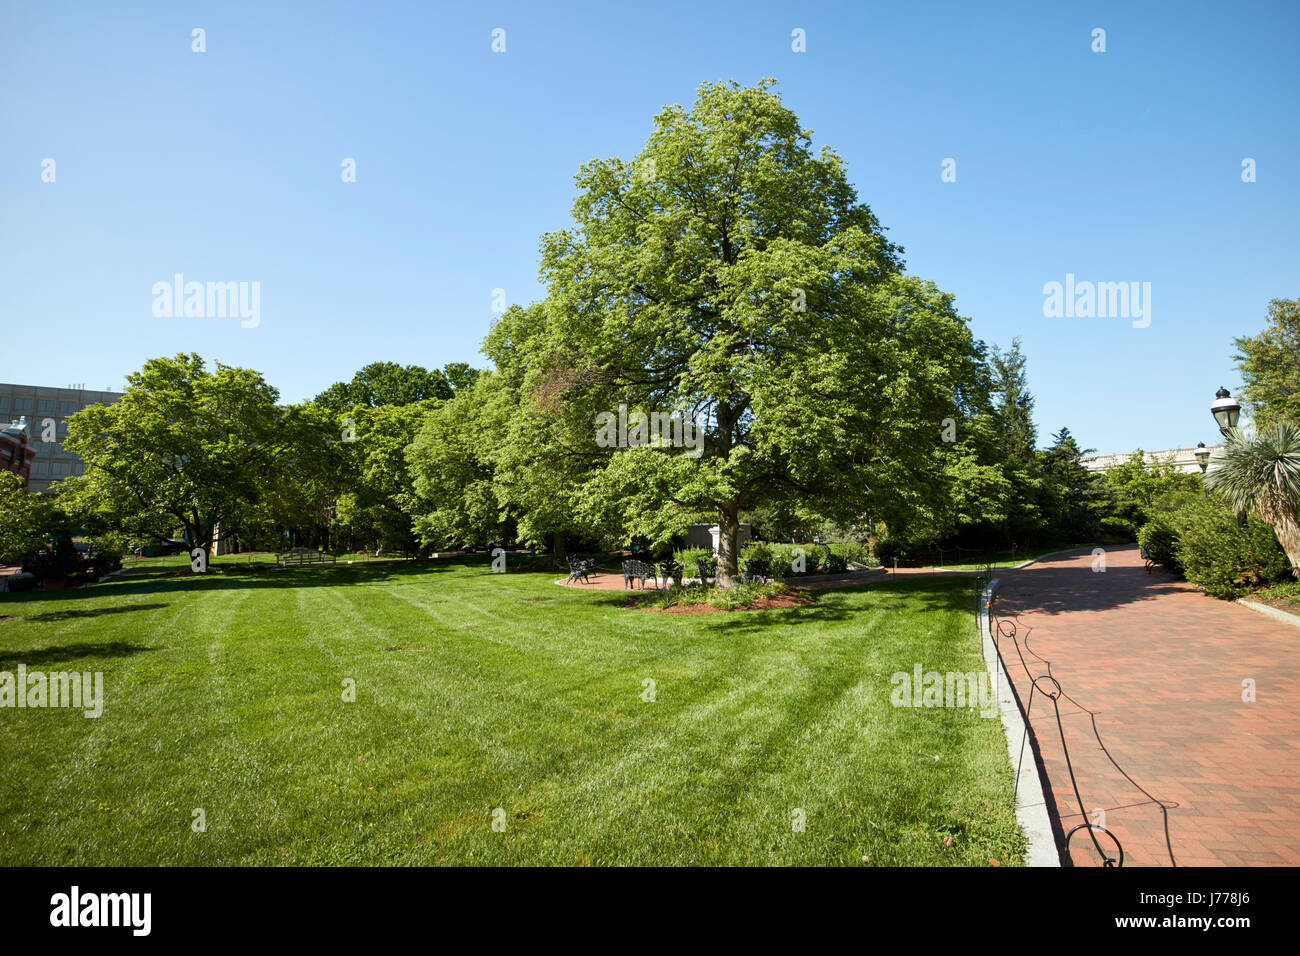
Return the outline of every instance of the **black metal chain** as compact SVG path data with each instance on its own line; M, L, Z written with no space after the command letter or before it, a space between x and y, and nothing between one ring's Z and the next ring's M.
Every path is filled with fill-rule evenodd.
M1033 677L1021 647L1017 616L997 620L996 627L992 599L987 606L990 632L997 653L1005 668L1006 662L1001 649L1001 639L1009 639L1015 648L1022 668L1030 682L1030 693L1025 712L1025 729L1022 739L1014 792L1018 794L1019 779L1028 737L1035 694L1041 694L1052 701L1056 723L1071 782L1084 822L1072 828L1065 837L1063 849L1068 856L1071 839L1077 831L1086 829L1103 866L1123 867L1124 853L1121 842L1113 832L1089 820L1074 770L1060 712L1060 699L1064 698L1089 716L1094 735L1100 748L1111 763L1129 783L1160 808L1171 866L1177 866L1169 831L1168 811L1178 805L1159 800L1139 785L1115 759L1102 740L1096 719L1096 714L1065 693L1059 682L1051 673L1051 662L1036 654L1027 641L1033 627L1025 627L1025 648L1031 656L1046 666L1047 674ZM977 618L982 609L983 591L992 576L992 568L988 567L976 581ZM1097 839L1098 830L1113 841L1118 852L1118 857L1108 854ZM1050 681L1055 689L1054 693L1039 686L1039 680Z

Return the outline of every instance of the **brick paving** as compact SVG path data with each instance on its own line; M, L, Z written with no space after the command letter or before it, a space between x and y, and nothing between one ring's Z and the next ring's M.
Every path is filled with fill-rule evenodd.
M1071 784L1051 701L1035 693L1030 721L1049 784L1046 795L1060 847L1067 832L1101 808L1105 825L1122 842L1126 866L1164 866L1175 865L1300 865L1300 629L1229 602L1214 600L1156 567L1149 575L1135 547L1107 549L1105 573L1094 572L1091 553L1057 557L1019 570L998 572L1001 582L994 604L995 623L1014 621L1031 676L1050 673L1073 700L1060 700L1061 723L1083 802L1082 808ZM1003 639L1000 647L1023 705L1029 702L1030 681L1012 645ZM1085 830L1072 838L1067 865L1096 866L1099 860ZM1256 701L1243 702L1243 680L1254 680ZM1094 713L1101 749L1088 712Z

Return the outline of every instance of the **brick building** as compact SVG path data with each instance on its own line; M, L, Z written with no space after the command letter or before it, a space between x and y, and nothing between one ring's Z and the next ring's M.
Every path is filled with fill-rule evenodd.
M32 460L36 457L37 451L29 445L28 425L25 417L7 424L0 424L0 471L8 471L19 475L25 487L29 483Z

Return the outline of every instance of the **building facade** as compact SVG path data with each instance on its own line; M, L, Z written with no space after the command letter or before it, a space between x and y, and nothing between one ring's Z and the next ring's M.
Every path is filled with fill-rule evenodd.
M84 473L85 463L64 447L67 431L66 418L90 404L110 404L121 397L121 393L109 391L93 391L74 386L64 388L0 383L0 429L13 430L18 420L26 418L26 448L36 454L29 458L28 489L45 493L60 479ZM0 453L0 464L4 454Z
M0 470L17 474L25 488L29 483L31 464L37 452L29 446L29 436L26 418L21 418L8 424L0 422Z
M1172 456L1175 469L1184 473L1199 473L1200 469L1194 454L1196 447L1188 447L1145 453L1148 463L1158 460L1163 461L1168 459ZM1130 457L1131 453L1123 454L1098 455L1080 458L1080 464L1090 472L1103 473L1111 468L1124 463ZM1225 447L1221 444L1206 447L1212 453L1216 453Z

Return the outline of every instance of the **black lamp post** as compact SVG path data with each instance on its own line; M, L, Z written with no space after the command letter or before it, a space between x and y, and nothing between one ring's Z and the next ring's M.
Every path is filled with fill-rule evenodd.
M1240 415L1240 405L1225 388L1220 387L1216 393L1216 400L1211 407L1211 411L1222 434L1227 438L1229 429L1237 427Z
M1210 450L1205 446L1204 442L1198 442L1193 454L1197 464L1203 476L1206 471L1210 454ZM1204 486L1203 480L1203 493L1208 495L1208 491Z
M1221 387L1216 391L1216 399L1211 408L1212 414L1221 432L1225 439L1231 440L1229 432L1237 427L1240 415L1240 405L1225 388ZM1247 519L1245 510L1237 512L1237 521L1239 529L1245 530ZM1205 464L1201 463L1201 469L1205 471Z

